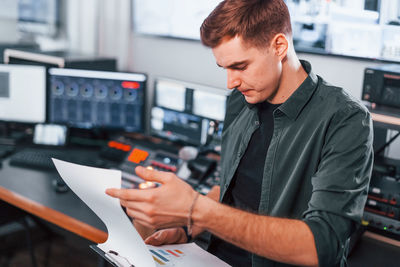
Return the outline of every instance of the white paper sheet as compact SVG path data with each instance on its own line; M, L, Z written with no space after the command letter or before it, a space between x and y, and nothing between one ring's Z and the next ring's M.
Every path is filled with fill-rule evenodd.
M106 225L108 232L108 238L106 242L98 245L99 248L106 252L112 250L117 252L136 267L167 266L173 266L177 267L184 266L199 267L208 266L223 267L228 265L213 255L205 251L193 243L176 245L170 245L157 247L151 246L146 246L144 242L122 209L119 200L111 197L105 194L106 188L121 188L121 172L117 170L113 170L103 169L79 165L55 159L52 159L61 177L75 194L85 202Z
M108 188L121 188L121 172L117 170L109 170L79 165L59 160L52 159L61 177L74 193L85 202L104 223L108 231L108 238L106 242L98 245L99 248L106 252L110 250L116 251L121 255L128 259L130 263L138 267L156 266L154 261L142 239L133 226L131 222L121 208L119 200L106 195L105 190Z

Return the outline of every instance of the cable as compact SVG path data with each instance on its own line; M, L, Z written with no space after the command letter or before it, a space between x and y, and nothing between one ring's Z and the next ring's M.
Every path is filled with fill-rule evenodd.
M394 136L386 143L381 147L373 154L378 155L382 152L383 150L384 152L384 149L390 145L393 141L395 141L400 134L400 131Z

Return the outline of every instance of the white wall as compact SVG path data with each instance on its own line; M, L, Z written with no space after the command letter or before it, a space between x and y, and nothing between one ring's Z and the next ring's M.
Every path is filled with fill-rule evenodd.
M16 21L18 9L17 8L17 2L14 0L0 0L0 43L13 43L17 41L18 40L17 25L17 19Z
M98 29L98 5L96 0L87 0L83 1L77 0L67 0L67 4L66 7L67 11L66 20L66 29L68 44L68 49L74 51L79 51L83 53L89 53L87 54L97 53Z
M134 35L133 39L132 64L132 69L143 71L153 76L165 76L173 78L225 88L226 87L225 76L225 72L217 67L213 56L211 50L201 45L200 41L190 41L158 37L154 37L139 35Z

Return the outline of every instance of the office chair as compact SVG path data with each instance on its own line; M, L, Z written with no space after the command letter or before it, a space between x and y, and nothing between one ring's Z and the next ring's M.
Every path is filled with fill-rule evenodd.
M27 248L30 254L31 262L33 267L37 267L38 266L35 254L33 237L32 232L32 221L39 227L41 231L45 233L45 237L49 240L45 258L45 266L47 266L50 253L52 234L44 225L33 217L28 215L27 213L5 202L0 201L0 214L4 215L0 217L0 229L9 227L2 231L0 230L0 238L5 241L0 243L0 266L9 266L9 265L17 250ZM21 235L24 234L25 242L18 242L19 238L15 243L15 237L16 233L9 230L12 223L22 226L23 232L19 231L18 235L22 237Z

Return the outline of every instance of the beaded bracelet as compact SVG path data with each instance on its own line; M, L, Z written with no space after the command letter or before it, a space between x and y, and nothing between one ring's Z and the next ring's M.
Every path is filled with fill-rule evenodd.
M195 196L193 201L189 210L188 219L187 228L187 232L188 236L191 236L192 234L192 228L193 224L192 215L195 204L200 194L198 193L200 192L196 192L196 196Z

